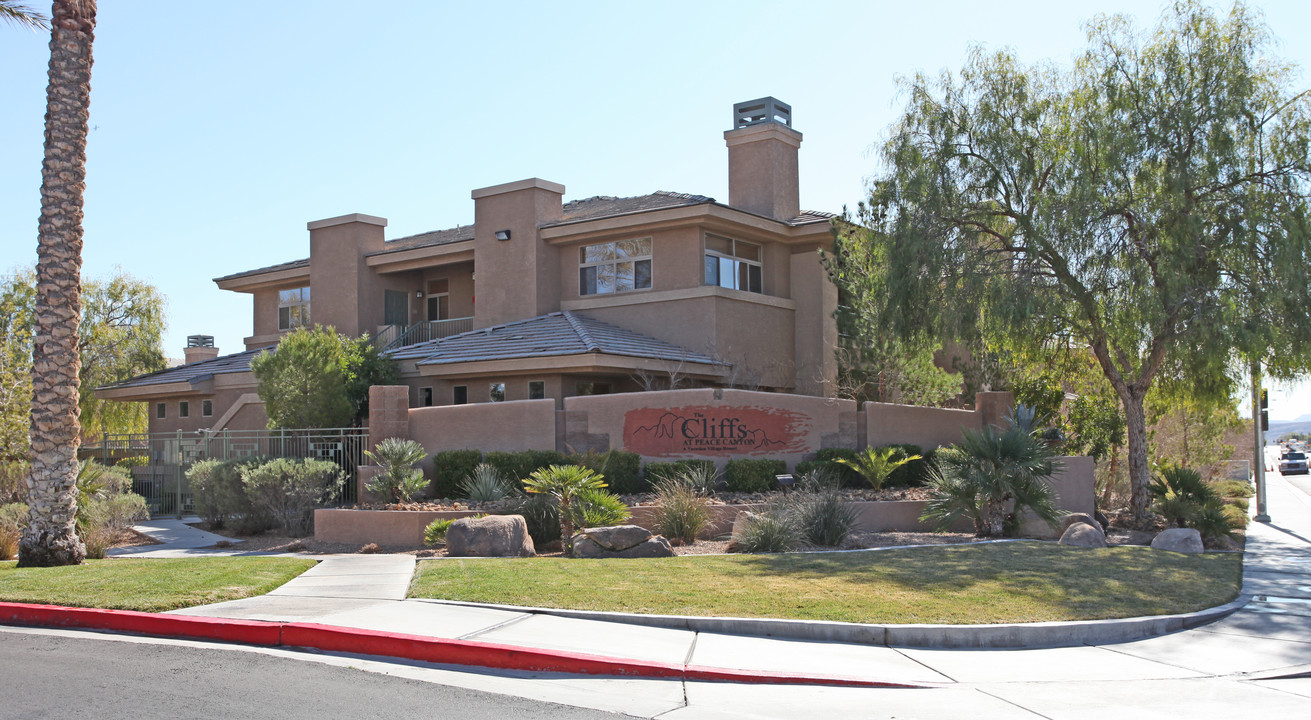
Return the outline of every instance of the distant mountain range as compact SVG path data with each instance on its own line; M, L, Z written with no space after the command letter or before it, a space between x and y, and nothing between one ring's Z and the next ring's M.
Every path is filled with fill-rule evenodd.
M1311 433L1311 415L1304 415L1293 421L1289 421L1279 422L1271 421L1269 425L1269 429L1266 434L1270 440L1276 440L1282 435L1290 433Z

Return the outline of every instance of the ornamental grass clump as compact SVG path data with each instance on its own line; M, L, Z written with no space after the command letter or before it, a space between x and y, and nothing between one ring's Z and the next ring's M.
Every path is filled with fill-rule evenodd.
M654 486L658 503L655 512L655 523L657 531L675 544L694 544L698 534L710 523L709 488L713 487L714 475L701 468L690 468L671 478L657 481Z
M738 551L748 553L780 553L794 550L801 544L803 534L791 509L785 503L775 503L763 513L753 515L747 519L739 535L735 537Z
M0 561L12 559L16 555L21 533L27 522L29 509L27 505L20 503L0 504Z
M424 459L427 454L422 445L412 440L396 438L387 438L377 444L373 451L365 450L365 455L382 470L364 485L367 491L383 498L384 502L408 502L425 488L425 482L422 470L416 469L412 466Z
M813 545L825 547L836 547L842 544L851 533L856 524L857 512L854 506L843 498L840 478L822 469L817 469L801 476L798 483L803 491L793 495L791 512L795 517L796 524L805 540Z

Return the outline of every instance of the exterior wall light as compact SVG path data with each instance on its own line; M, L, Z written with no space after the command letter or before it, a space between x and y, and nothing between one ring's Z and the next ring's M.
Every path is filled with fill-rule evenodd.
M420 299L424 298L424 293L422 290L418 290L415 294L416 298Z
M502 241L507 241L511 239L511 231L507 229L505 230L499 230L494 232L495 240Z

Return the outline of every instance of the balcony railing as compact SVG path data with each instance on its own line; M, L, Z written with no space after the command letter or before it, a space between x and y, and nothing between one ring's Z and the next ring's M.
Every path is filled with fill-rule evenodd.
M422 322L408 326L400 325L390 325L378 335L377 342L384 351L409 346L466 332L473 331L473 317L466 317L443 320Z

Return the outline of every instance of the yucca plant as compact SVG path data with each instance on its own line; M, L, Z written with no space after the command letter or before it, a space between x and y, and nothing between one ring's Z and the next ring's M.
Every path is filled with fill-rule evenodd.
M480 502L489 502L503 499L512 492L510 484L494 466L484 463L480 463L475 467L473 472L459 483L459 489L463 496L473 501Z
M379 496L386 502L408 502L424 489L425 483L422 471L412 467L417 463L423 460L427 454L422 445L412 440L396 438L388 438L378 443L372 451L366 450L365 455L376 465L380 467L382 471L365 484L366 491Z
M736 540L740 551L748 553L776 553L785 552L795 549L803 538L795 518L789 507L781 503L776 503L763 513L751 517L745 524Z
M565 556L572 556L571 540L574 532L575 517L572 506L575 497L583 491L600 489L607 486L602 476L585 467L573 465L553 465L536 470L523 480L524 490L529 493L548 495L558 500L561 536Z
M880 490L888 477L899 468L908 463L921 459L921 455L906 455L900 448L889 447L883 449L867 448L860 452L853 458L837 458L836 462L851 468L864 477L874 490Z

